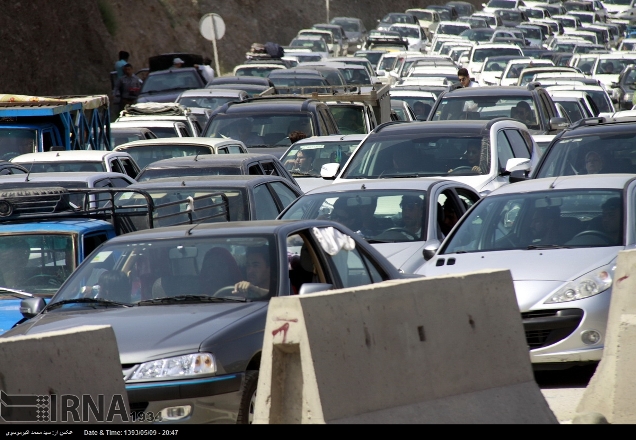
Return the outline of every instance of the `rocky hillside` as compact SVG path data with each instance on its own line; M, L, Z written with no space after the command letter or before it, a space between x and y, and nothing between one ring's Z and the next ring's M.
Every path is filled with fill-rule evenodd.
M131 52L130 62L137 68L146 67L148 57L159 53L180 52L199 53L213 59L213 44L201 36L198 29L199 20L204 14L213 12L222 16L227 28L225 36L217 43L222 74L226 73L242 61L251 43L273 41L286 46L298 30L326 20L326 0L54 0L1 0L3 12L0 16L0 34L3 43L0 48L0 59L4 67L0 80L2 93L46 95L108 93L110 88L109 74L120 50ZM372 29L384 14L446 1L384 0L330 0L330 16L355 16L364 20L368 29Z

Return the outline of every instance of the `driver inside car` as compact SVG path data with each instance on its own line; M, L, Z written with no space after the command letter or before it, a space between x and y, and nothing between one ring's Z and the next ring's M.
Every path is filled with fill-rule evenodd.
M481 154L481 140L472 140L468 146L462 157L465 163L465 164L453 169L449 169L448 173L451 173L460 169L461 168L470 168L474 172L478 174L483 174L480 166Z
M423 201L419 196L405 195L401 199L400 207L402 210L402 226L406 235L408 234L414 240L420 238L422 231L422 213Z
M246 280L236 283L232 294L234 294L253 299L267 297L270 292L270 266L268 249L264 246L248 247L246 254Z
M605 235L612 241L607 244L618 245L622 240L622 229L621 225L622 209L622 202L620 198L614 197L615 198L610 198L603 203L601 216L591 220L589 229L599 231Z

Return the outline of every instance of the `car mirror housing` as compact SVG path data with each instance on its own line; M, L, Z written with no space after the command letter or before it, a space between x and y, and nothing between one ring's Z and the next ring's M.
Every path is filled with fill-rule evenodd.
M510 174L509 179L509 183L514 183L522 181L528 180L528 178L525 171L519 170L517 171L512 171Z
M566 118L556 117L554 117L550 119L550 129L553 130L562 130L568 127L570 125L569 124Z
M530 159L520 158L510 158L506 163L505 172L510 173L514 171L526 171L530 170L531 164Z
M21 301L20 307L20 311L23 317L28 319L32 318L41 312L45 308L46 304L43 298L28 298Z
M299 295L303 295L315 293L320 292L327 291L333 288L333 284L319 283L303 283L299 291Z
M320 174L321 172L321 177L326 180L334 180L336 177L340 168L340 164L338 163L327 163L322 166L321 169Z
M423 254L424 260L428 261L433 258L433 257L439 249L440 245L441 244L439 240L429 240L425 245L423 250Z

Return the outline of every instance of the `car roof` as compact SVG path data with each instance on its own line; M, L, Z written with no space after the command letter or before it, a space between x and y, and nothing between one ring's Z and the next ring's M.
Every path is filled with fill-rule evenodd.
M141 118L131 118L124 121L119 121L111 122L111 128L141 128L142 124L144 128L153 127L161 128L170 127L174 127L174 122L182 122L184 121L166 120L161 120ZM150 128L151 132L153 130Z
M316 136L311 137L299 140L293 146L300 146L304 144L329 143L333 142L354 141L361 141L366 138L367 134L352 134L348 135L338 135Z
M475 96L475 97L482 96L529 96L533 93L526 87L520 86L493 86L489 87L481 87L459 88L446 93L444 97L466 96L470 97Z
M29 183L45 182L93 182L97 180L109 177L122 177L126 180L131 180L131 178L125 174L112 172L57 172L55 173L33 173L29 175L28 180ZM3 175L0 181L0 185L7 186L3 184L9 182L16 183L21 182L25 182L25 175L21 174L16 175Z
M231 84L235 84L239 85L248 84L259 85L272 86L271 82L266 78L257 77L249 76L224 76L220 77L215 77L214 79L207 83L206 88L212 85Z
M237 89L220 89L204 88L202 89L195 89L187 90L181 93L180 97L202 97L213 96L228 97L241 96L246 94L245 90Z
M237 113L241 112L262 114L273 113L289 113L310 112L310 106L326 105L318 100L307 98L276 97L274 94L271 98L267 98L249 99L245 101L228 103L216 111L219 113Z
M105 157L112 156L120 156L131 157L128 153L118 151L96 150L66 150L64 151L52 151L33 153L29 153L17 156L12 158L11 162L19 162L24 163L62 161L68 162L77 161L97 161L101 162Z
M169 145L197 145L214 147L229 144L235 145L236 144L242 144L241 141L229 138L197 137L171 137L169 138L147 139L134 141L123 144L121 144L114 148L114 151L118 151L122 149L131 148L138 146Z
M478 120L446 120L444 121L423 121L393 124L388 123L375 129L369 136L382 136L386 135L391 136L397 134L404 134L405 136L414 135L421 135L427 133L456 133L480 135L485 131L488 131L488 126L497 120L486 121Z
M596 174L594 175L582 175L564 176L536 179L532 179L510 185L505 185L495 190L486 197L504 194L511 194L550 190L571 189L623 189L630 182L636 178L635 174Z
M159 160L151 163L144 169L175 168L181 167L202 168L213 166L239 165L244 163L262 160L272 160L280 161L276 156L267 154L246 153L248 154L234 154L206 155L177 157Z
M191 176L171 177L151 179L133 184L128 188L137 189L181 188L188 187L229 187L238 188L242 187L255 186L262 183L277 181L283 181L289 183L288 180L279 176L267 175L216 175L212 177L208 176Z
M435 184L441 182L458 183L455 181L441 179L437 177L422 177L420 178L405 178L383 179L369 179L340 182L312 189L306 193L306 195L326 193L352 191L360 191L363 184L365 190L397 190L401 189L408 190L417 190L426 191Z

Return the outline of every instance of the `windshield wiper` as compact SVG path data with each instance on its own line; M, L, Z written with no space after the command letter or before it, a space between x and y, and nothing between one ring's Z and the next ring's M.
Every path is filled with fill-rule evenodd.
M313 173L307 173L292 171L292 176L295 177L321 177L320 175Z
M138 302L137 305L144 305L167 304L173 303L196 302L207 302L211 303L218 302L247 302L247 299L243 297L214 297L203 295L178 295L180 296L155 298Z
M396 241L394 240L381 240L369 238L365 238L365 239L369 244L373 244L392 243L396 243ZM399 243L401 243L400 241Z
M247 148L278 148L276 147L288 148L288 146L271 145L265 144L255 144L253 145L247 145Z
M29 297L29 298L34 296L33 294L29 293L19 290L13 289L6 287L0 287L0 294L9 293L7 294L12 294L18 296L25 297Z
M544 245L530 245L526 248L527 250L548 249L571 249L571 247L569 246L560 245L552 244L548 244Z
M90 304L106 306L127 307L131 307L134 305L98 298L77 298L73 299L65 300L49 304L44 311L48 311L62 306L68 304L79 304L83 303Z
M412 178L423 177L419 174L392 174L390 175L383 175L379 177L381 178Z

